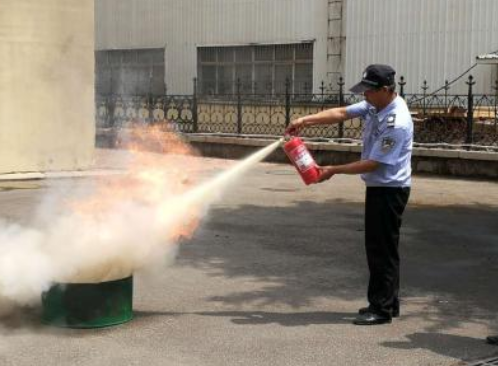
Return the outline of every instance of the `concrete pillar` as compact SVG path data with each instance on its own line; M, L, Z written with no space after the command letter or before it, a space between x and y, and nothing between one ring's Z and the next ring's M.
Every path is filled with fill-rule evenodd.
M94 0L0 0L0 173L84 169L92 162L95 142L94 99Z

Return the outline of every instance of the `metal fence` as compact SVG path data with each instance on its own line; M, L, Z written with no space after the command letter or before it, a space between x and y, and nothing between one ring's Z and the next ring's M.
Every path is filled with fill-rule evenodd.
M145 124L168 123L176 130L185 133L217 133L271 135L282 135L286 127L293 119L332 107L349 105L362 100L361 96L344 93L344 83L341 77L333 92L331 85L321 84L320 93L292 94L288 83L284 93L258 94L245 94L240 91L242 85L238 81L233 95L201 95L196 92L196 80L194 80L194 93L190 95L118 95L98 96L96 110L97 126L102 127L122 127L135 124ZM401 77L399 83L399 93L406 101L414 118L415 134L415 142L419 143L449 145L498 146L498 80L490 94L482 95L473 93L474 80L470 75L466 82L468 86L468 95L451 95L448 81L438 94L427 94L429 87L425 81L421 87L421 94L404 94L405 80ZM333 139L361 139L362 121L358 119L353 119L334 126L312 127L303 132L306 137Z

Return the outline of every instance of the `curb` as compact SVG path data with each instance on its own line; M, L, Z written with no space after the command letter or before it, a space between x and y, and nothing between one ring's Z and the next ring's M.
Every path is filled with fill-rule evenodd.
M96 169L98 170L76 171L46 172L37 172L15 173L10 173L0 174L0 182L13 181L22 181L37 180L54 179L77 178L81 178L99 176L103 176L120 175L124 173L124 170L108 169Z

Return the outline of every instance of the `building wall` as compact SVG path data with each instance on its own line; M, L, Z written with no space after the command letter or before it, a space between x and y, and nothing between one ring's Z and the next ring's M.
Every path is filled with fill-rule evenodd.
M93 0L1 0L0 8L0 173L35 171L66 170L86 168L92 162L95 139L94 104L94 13Z
M498 23L495 18L498 13L498 0L375 0L347 0L347 21L346 32L347 36L346 67L346 87L351 86L360 77L365 66L371 63L388 63L393 65L399 75L405 76L407 83L407 93L419 93L423 80L427 79L430 92L444 85L445 80L452 80L474 64L477 55L498 50ZM479 65L470 72L476 79L475 91L479 93L491 93L491 85L496 78L496 67L485 65ZM466 93L465 78L454 84L450 92Z
M314 40L314 58L313 83L316 91L322 79L326 78L327 66L328 0L168 0L98 0L96 4L96 50L165 47L165 76L169 93L176 94L193 93L192 80L197 74L197 60L196 47L211 45L235 45L289 43Z
M313 84L315 92L319 91L321 81L334 84L342 73L348 88L358 80L365 66L370 63L391 63L407 81L406 93L420 93L423 81L427 80L430 92L444 85L444 80L452 80L474 64L476 55L498 50L498 23L495 18L498 13L498 1L494 0L248 0L98 0L96 4L96 50L165 47L166 72L165 77L170 93L192 93L192 78L196 76L196 46L217 45L241 45L255 43L287 43L314 40L314 59ZM477 82L474 90L478 93L490 93L492 84L497 77L497 66L479 65L471 71ZM467 86L462 78L451 90L452 93L467 93Z

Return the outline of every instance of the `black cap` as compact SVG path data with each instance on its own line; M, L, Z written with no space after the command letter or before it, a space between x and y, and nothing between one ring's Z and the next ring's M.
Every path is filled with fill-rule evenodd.
M362 94L367 90L378 89L385 86L391 86L395 85L395 70L391 67L387 65L378 64L374 64L368 66L365 70L361 81L350 89L351 92L357 94Z

